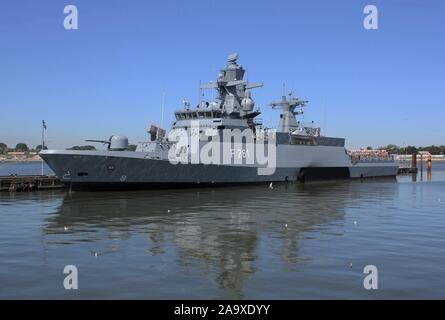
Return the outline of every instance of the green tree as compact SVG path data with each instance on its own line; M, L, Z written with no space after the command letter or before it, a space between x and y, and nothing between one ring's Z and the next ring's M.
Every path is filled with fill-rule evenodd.
M393 144L389 144L389 145L383 148L389 152L387 153L394 154L398 154L399 152L399 147L397 145Z
M432 154L440 154L441 152L441 147L440 147L433 145L431 146L430 146L419 148L419 150L423 151L427 151L431 153Z
M7 153L8 148L6 144L4 143L0 143L0 154L4 154Z
M15 150L18 152L25 152L29 151L29 150L28 146L24 143L18 143L16 146Z
M35 149L37 151L43 150L42 149L42 145L37 145ZM47 150L49 148L46 146L44 146L44 150Z
M405 152L406 150L406 154L410 154L417 153L418 151L418 149L414 146L407 146Z

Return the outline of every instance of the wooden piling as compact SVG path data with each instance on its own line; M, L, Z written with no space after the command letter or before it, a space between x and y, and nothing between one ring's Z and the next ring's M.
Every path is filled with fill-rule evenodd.
M0 176L0 191L18 192L46 190L49 189L60 189L65 187L56 176Z
M411 167L413 168L417 168L417 155L418 154L414 153L412 155Z
M420 157L420 178L422 182L423 179L423 154L421 154Z

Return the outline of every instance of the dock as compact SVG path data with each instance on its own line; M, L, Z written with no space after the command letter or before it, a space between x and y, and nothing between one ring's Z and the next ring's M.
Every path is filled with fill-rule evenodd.
M416 174L418 172L418 168L416 167L399 167L398 172L398 174Z
M411 161L399 161L398 175L399 174L417 174L418 171L417 162L415 155L413 155Z
M15 192L24 192L37 191L57 189L63 189L64 185L60 181L55 175L47 176L36 175L32 176L10 175L12 176L0 176L0 191Z
M417 174L419 170L420 165L420 173L423 174L424 162L426 162L426 169L428 174L431 174L433 156L429 152L421 151L418 153L414 153L410 155L411 161L405 160L408 158L406 155L400 156L400 154L398 159L400 164L399 167L398 174ZM420 161L418 161L418 154L420 157Z

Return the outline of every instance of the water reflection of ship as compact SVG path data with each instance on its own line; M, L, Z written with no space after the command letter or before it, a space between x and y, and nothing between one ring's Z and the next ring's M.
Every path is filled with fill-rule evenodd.
M121 193L117 195L113 193L76 193L66 196L56 215L50 216L44 230L49 239L63 233L66 242L64 227L68 226L72 242L80 242L113 239L125 240L136 233L145 233L149 234L148 252L152 255L163 255L168 248L175 247L177 254L176 264L184 270L193 268L207 274L216 274L214 281L224 290L223 298L240 298L247 280L256 270L259 252L264 255L264 245L268 255L279 257L284 268L298 268L305 259L299 252L299 241L307 231L319 230L337 221L341 223L344 218L346 206L359 197L361 186L370 185L347 181L339 183L305 184L286 184L274 186L273 191L263 187L240 187L228 189L210 189Z

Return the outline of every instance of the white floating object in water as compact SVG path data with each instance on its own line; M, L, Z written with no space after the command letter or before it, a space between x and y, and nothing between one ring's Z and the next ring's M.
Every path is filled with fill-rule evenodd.
M273 182L271 182L269 186L269 189L273 189Z
M284 225L286 229L288 227L287 223Z
M355 224L353 225L357 225L357 221L352 222Z
M68 227L64 226L64 231L67 231L68 229Z
M350 263L349 266L350 269L352 269L352 263Z

